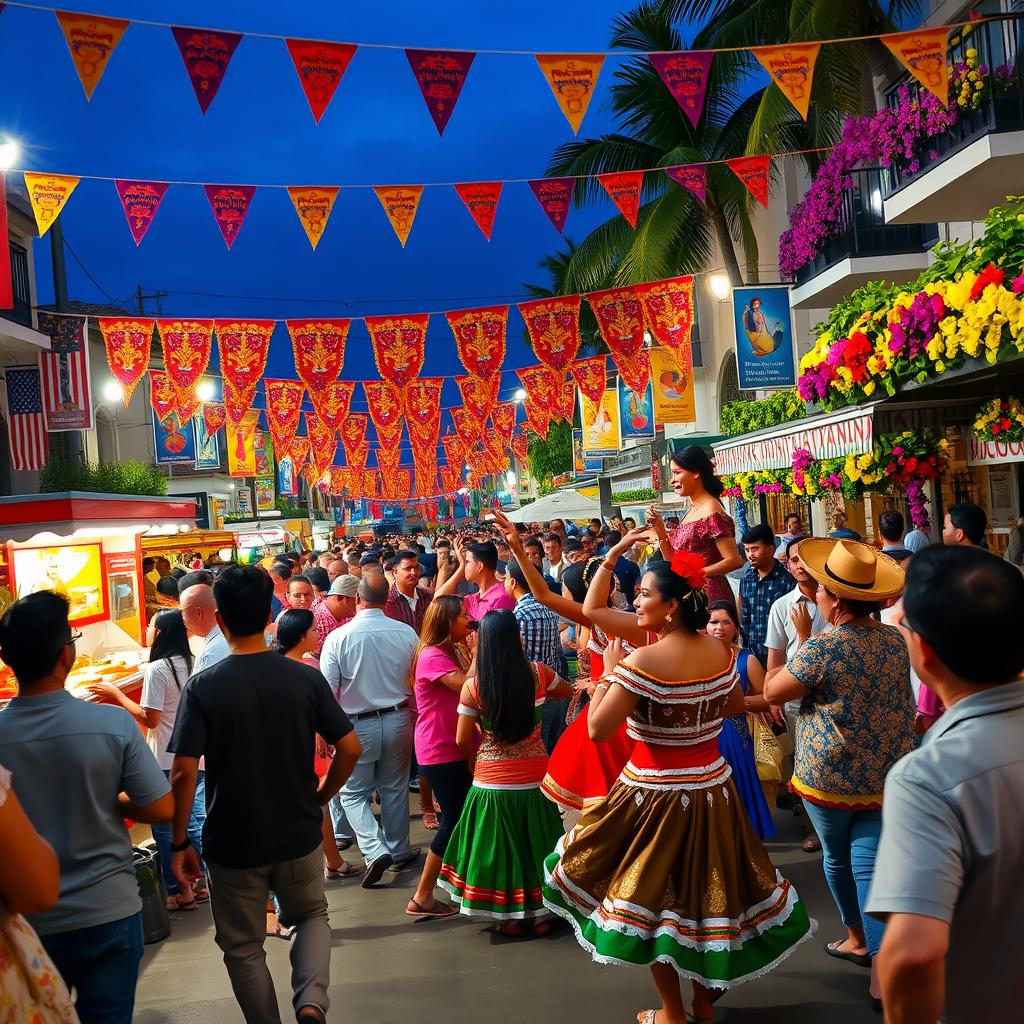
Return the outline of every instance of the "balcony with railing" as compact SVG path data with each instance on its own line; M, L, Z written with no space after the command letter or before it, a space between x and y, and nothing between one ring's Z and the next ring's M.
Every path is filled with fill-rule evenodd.
M950 128L928 139L914 162L894 161L883 177L884 218L892 225L937 221L978 221L1008 194L1021 192L1024 176L1024 15L1014 18L971 25L950 37L949 59L951 84L948 108L955 118ZM900 89L906 89L912 101L921 95L921 85L905 78L894 83L885 93L886 107L897 108L901 101Z
M937 224L887 224L884 216L882 193L882 168L870 167L849 172L849 187L844 190L837 230L812 261L803 265L795 272L792 303L795 308L828 308L868 281L882 276L891 281L904 281L915 277L928 265L928 251L938 240Z

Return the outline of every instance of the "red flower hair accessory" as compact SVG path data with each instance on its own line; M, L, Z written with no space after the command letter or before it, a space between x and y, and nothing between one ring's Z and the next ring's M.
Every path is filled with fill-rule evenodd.
M684 578L692 590L696 591L704 588L706 581L705 565L701 555L681 549L674 552L670 564L671 569L675 574Z

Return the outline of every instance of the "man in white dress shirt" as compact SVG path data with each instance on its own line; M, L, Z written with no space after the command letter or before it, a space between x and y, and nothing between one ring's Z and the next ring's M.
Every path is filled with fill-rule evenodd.
M358 584L356 616L350 622L326 636L320 658L320 668L339 703L353 723L363 751L356 766L341 792L342 805L366 861L363 888L377 886L389 866L401 868L414 861L420 852L409 845L408 783L415 722L409 680L418 644L417 633L407 624L387 617L384 612L390 589L383 575L368 572ZM380 823L374 817L371 802L374 789L380 794Z
M216 606L212 587L202 582L186 588L180 596L180 610L186 627L191 634L205 638L205 645L194 661L192 675L216 664L228 656L229 652L227 642L215 618Z

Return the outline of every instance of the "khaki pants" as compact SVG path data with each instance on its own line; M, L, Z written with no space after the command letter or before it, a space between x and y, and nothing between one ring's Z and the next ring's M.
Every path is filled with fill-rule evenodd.
M323 855L320 844L305 857L253 868L228 868L207 861L216 944L221 948L235 997L248 1024L281 1024L277 998L265 957L266 908L269 892L273 891L279 902L281 924L294 927L290 952L294 1010L310 1004L327 1013L331 939L324 888Z

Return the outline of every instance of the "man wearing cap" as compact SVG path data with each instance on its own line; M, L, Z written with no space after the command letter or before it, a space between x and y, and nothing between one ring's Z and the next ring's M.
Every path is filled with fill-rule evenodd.
M355 599L359 580L349 574L336 578L331 584L330 588L323 600L313 609L314 623L319 639L317 654L319 656L328 635L350 621L356 613Z

